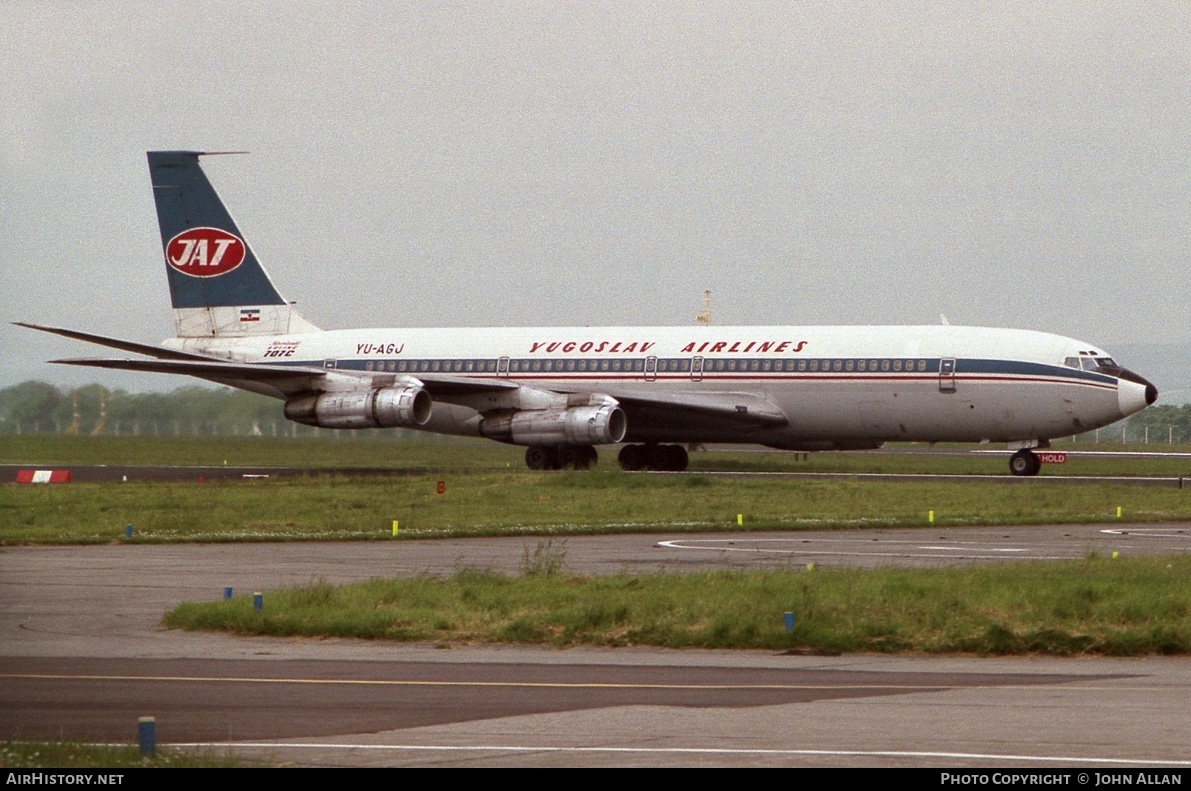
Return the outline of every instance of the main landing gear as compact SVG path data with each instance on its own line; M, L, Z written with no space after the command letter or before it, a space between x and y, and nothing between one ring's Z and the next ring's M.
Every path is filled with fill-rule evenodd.
M638 445L625 445L619 453L618 462L622 469L629 471L647 470L680 472L687 469L689 462L688 451L682 445ZM531 470L587 469L597 463L598 455L595 447L586 445L556 447L548 446L531 446L526 449L525 462Z
M1032 476L1037 474L1041 467L1041 462L1035 453L1028 449L1021 449L1014 453L1010 459L1009 464L1012 474L1020 476Z
M527 466L532 470L586 469L596 464L598 460L598 454L594 446L563 446L559 447L537 446L529 446L526 451L525 458Z
M624 471L633 471L647 470L680 472L686 470L689 463L689 455L682 445L626 445L621 450L618 457L618 463Z

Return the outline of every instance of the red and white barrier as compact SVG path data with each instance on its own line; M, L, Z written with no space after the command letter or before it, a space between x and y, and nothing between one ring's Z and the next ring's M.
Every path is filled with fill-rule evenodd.
M17 474L16 483L69 483L72 479L70 470L19 470Z

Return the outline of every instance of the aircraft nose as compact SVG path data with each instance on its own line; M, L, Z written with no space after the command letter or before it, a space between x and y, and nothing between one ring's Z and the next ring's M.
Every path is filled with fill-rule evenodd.
M1118 404L1123 417L1138 412L1156 401L1159 392L1154 385L1142 377L1126 369L1122 369L1119 375L1118 392Z

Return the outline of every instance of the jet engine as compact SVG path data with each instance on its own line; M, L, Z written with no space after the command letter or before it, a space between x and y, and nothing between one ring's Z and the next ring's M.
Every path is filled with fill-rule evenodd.
M387 387L364 392L327 393L300 397L286 402L284 412L288 419L307 425L325 428L350 429L403 427L416 428L424 425L431 419L432 397L421 387Z
M562 409L526 410L485 418L480 425L481 436L513 444L549 446L606 444L620 442L626 433L627 421L622 410L612 403Z

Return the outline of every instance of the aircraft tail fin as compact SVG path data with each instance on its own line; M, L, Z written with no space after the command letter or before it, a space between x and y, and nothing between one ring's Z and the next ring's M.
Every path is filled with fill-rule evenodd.
M178 338L287 334L319 330L280 295L201 168L198 159L207 152L177 151L150 151L148 159Z

